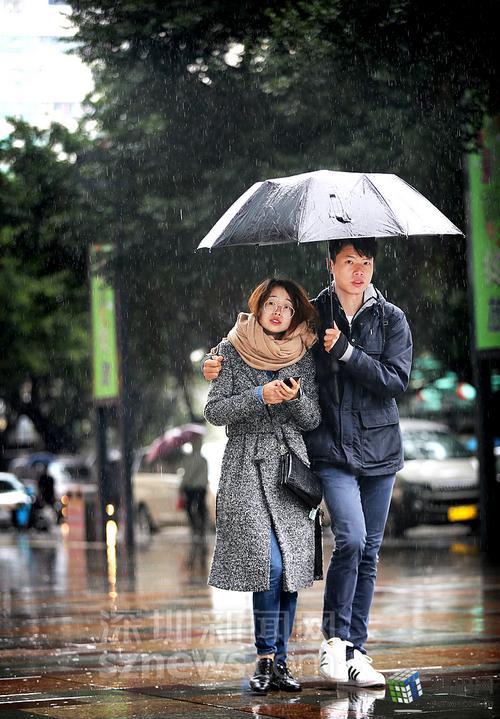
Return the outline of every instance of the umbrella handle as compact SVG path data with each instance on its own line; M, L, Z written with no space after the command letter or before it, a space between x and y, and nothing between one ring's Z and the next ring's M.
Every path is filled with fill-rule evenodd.
M329 358L330 366L330 370L332 374L332 393L334 402L338 405L340 402L339 391L338 378L339 368L339 364L338 360L334 357L330 355Z

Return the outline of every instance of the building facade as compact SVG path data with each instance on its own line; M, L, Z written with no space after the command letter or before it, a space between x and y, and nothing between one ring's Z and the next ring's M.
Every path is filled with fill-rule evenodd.
M75 55L67 54L76 45L71 40L75 33L70 21L71 8L68 4L57 0L0 0L0 136L5 136L10 130L5 118L9 116L19 117L34 125L46 128L53 120L73 129L82 113L82 100L93 88L90 69Z

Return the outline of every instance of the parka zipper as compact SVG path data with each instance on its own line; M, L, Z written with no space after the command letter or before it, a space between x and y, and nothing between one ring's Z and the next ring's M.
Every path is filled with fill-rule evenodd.
M363 302L361 306L352 318L351 324L347 319L344 308L342 306L339 301L339 307L343 314L349 328L348 339L351 344L353 325L355 320L364 309L366 309L365 305L366 305L372 301L375 305L378 301L378 297L371 297ZM343 448L344 446L343 421L342 420L343 413L342 413L344 401L344 393L343 391L339 403L339 407L338 418L340 431L341 445ZM349 461L347 455L345 460ZM372 333L372 328L370 328L370 332Z

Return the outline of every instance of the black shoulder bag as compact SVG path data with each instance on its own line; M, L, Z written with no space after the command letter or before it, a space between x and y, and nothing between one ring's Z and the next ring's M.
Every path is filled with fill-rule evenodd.
M322 499L322 487L319 479L308 466L293 453L285 450L281 455L281 469L280 483L304 502L310 510L316 510Z

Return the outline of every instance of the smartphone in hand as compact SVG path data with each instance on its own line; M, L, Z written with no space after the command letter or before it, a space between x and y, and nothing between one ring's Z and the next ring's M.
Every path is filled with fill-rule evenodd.
M300 379L300 377L292 377L294 378L288 377L290 378L286 378L282 381L290 388L292 388L292 379L296 381L297 383Z

